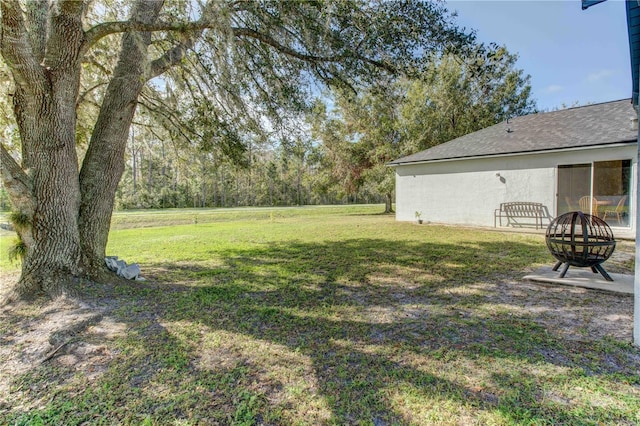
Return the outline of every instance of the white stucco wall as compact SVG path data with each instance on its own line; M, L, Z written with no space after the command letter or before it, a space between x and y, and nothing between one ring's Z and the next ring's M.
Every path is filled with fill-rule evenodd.
M400 221L415 221L415 211L422 211L422 219L429 222L488 226L494 226L494 211L502 202L521 201L544 203L552 217L556 215L557 165L564 165L628 159L632 161L632 185L635 185L636 161L637 155L635 144L621 146L546 153L434 162L396 167L396 219ZM634 186L631 190L630 206L635 206L635 197L636 191Z

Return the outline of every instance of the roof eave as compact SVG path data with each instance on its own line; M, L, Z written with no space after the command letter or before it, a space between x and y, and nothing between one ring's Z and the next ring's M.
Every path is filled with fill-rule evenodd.
M492 158L511 157L526 154L538 154L562 152L569 152L578 150L595 149L606 147L611 147L631 145L637 143L637 139L633 139L626 141L619 141L608 143L601 143L594 145L589 145L573 147L568 147L548 149L533 150L510 152L495 154L489 154L469 156L464 156L443 158L427 160L419 160L403 162L392 162L385 165L388 167L395 167L409 165L415 165L431 163L435 163L465 160Z

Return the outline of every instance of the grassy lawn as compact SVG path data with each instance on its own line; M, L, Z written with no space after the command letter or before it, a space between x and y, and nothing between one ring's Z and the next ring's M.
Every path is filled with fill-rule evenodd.
M381 206L311 208L159 211L115 214L107 253L140 264L145 281L115 287L96 300L41 302L34 306L16 306L0 310L0 362L14 371L0 377L7 392L0 386L0 424L351 425L559 425L640 424L640 351L630 345L633 297L522 282L519 278L539 266L552 264L543 236L396 222L393 216L380 215ZM9 236L3 234L0 266L5 276L18 268L5 259ZM39 346L35 329L51 331ZM613 272L634 266L628 263L606 267ZM56 331L62 323L72 325L71 332Z

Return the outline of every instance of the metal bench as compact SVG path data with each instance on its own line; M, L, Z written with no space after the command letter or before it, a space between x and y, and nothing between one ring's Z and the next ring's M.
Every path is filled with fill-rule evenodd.
M507 219L507 223L506 226L522 227L524 224L518 219L533 219L537 230L543 226L543 219L550 217L542 203L526 202L508 202L500 204L500 208L494 210L494 227L496 227L498 219L501 227L503 218Z

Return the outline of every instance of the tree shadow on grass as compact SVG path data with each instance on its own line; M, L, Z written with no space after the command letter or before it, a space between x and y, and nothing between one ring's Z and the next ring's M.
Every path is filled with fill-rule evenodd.
M108 372L94 382L87 383L82 397L71 398L81 421L106 413L125 422L144 420L146 415L162 423L176 420L225 424L425 424L429 422L462 423L477 421L523 423L587 424L595 420L616 423L631 423L635 405L629 401L640 365L638 352L620 343L586 339L569 341L541 325L532 311L517 309L494 295L503 290L495 283L516 277L534 262L545 262L547 254L536 245L512 242L445 244L396 242L380 239L363 239L320 244L288 243L211 254L221 259L221 266L210 268L197 264L155 265L172 271L170 281L159 275L153 284L121 288L109 315L128 326L129 333L116 342L119 351ZM582 304L583 311L595 302L578 293L554 303L537 294L538 307L552 311L568 301ZM610 400L594 406L593 399L573 393L570 385L595 386ZM72 416L59 407L55 415ZM533 293L523 286L524 299Z

